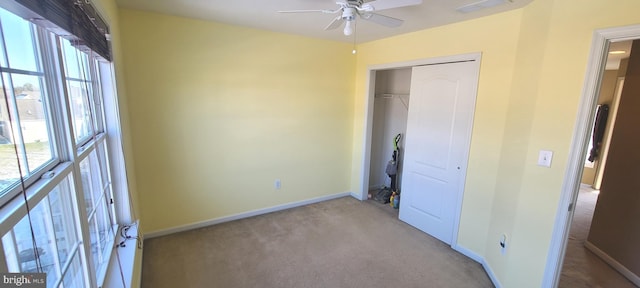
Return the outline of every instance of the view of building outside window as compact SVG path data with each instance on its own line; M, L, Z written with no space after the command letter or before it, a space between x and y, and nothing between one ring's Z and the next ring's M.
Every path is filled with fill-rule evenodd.
M46 104L44 79L34 29L30 23L6 11L0 9L2 33L5 39L5 49L0 49L1 53L0 65L5 72L1 74L0 101L0 192L17 183L20 177L18 166L19 161L23 176L26 177L49 161L55 156L53 144L49 140L50 131L48 122L49 114ZM19 153L16 157L16 147Z

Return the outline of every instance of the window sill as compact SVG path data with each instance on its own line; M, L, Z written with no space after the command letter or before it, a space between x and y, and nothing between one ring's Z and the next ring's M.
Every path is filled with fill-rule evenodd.
M136 263L137 254L142 253L142 249L137 249L138 245L138 241L135 235L138 235L138 228L139 222L135 222L131 227L126 234L132 237L124 239L119 232L116 238L116 248L113 249L107 269L104 282L100 287L105 287L113 288L118 287L127 288L132 287L132 279L133 281L135 271L141 271L135 267ZM124 243L124 247L118 247L118 243Z

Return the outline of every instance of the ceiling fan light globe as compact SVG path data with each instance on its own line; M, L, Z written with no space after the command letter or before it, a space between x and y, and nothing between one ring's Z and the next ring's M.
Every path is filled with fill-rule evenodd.
M343 32L344 32L344 35L348 36L353 34L353 30L348 26L346 26Z
M352 21L347 21L345 25L344 31L343 31L346 36L353 34L352 23Z

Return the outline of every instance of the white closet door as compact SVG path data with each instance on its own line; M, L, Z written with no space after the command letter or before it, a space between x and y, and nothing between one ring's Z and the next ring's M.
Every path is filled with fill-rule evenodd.
M464 188L464 178L469 148L478 77L477 64L471 61L414 67L411 80L411 102L409 107L405 147L403 179L401 192L400 219L450 245L454 234L455 220L460 213L458 204Z

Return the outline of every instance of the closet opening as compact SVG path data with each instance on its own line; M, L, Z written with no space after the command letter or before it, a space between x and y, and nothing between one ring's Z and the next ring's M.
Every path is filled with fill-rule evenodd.
M399 198L401 194L402 172L402 166L404 157L404 142L406 134L408 110L410 98L410 90L412 67L381 70L375 71L375 87L373 109L372 131L368 189L368 197L369 201L387 210L397 218Z

